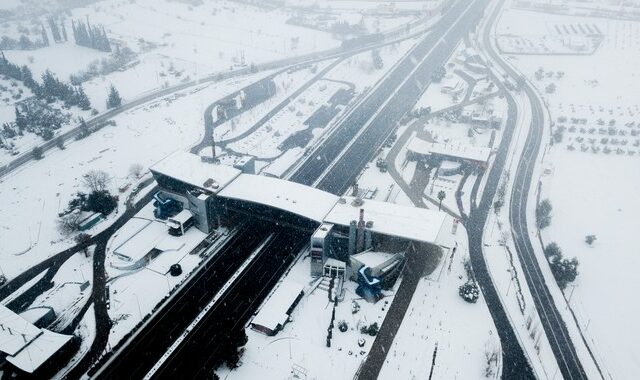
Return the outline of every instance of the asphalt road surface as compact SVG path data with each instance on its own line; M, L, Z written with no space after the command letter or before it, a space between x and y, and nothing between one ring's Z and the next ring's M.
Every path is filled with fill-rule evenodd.
M431 81L433 73L445 64L457 44L482 15L482 11L486 5L486 0L472 1L459 1L441 18L431 31L395 68L362 104L344 120L343 127L333 133L312 156L290 179L307 185L315 181L315 173L325 171L342 152L346 143L353 142L350 148L343 154L317 186L321 189L336 194L342 194L355 180L360 171L353 168L363 168L394 130L402 117L412 108Z
M178 294L162 313L154 316L152 322L141 329L138 336L127 346L124 354L118 356L111 362L107 363L95 377L99 379L119 379L128 378L141 379L173 342L186 328L193 319L199 312L222 287L231 276L260 244L264 242L271 233L269 226L262 221L249 221L242 229L248 233L237 233L222 246L211 260L205 264L206 268L190 278L186 291Z
M533 172L539 151L543 134L544 122L544 116L542 106L533 88L526 82L522 81L522 88L529 99L532 109L532 119L522 154L519 161L512 190L510 208L510 222L514 232L513 237L518 256L522 264L525 277L550 345L558 363L562 374L565 379L586 379L587 377L576 351L565 324L546 285L545 279L540 269L529 235L526 217L527 204ZM491 47L488 28L483 39L484 46L495 62L499 62L504 70L514 79L520 78L520 74L514 71L509 65L505 64L496 52ZM496 19L503 1L492 16L492 23Z
M313 184L360 130L371 138L360 137L359 143L350 146L339 161L338 174L322 181L323 188L337 192L347 188L366 163L393 130L402 116L411 108L428 84L434 70L443 65L464 33L468 30L466 24L474 24L481 14L478 3L483 6L487 0L476 0L471 8L466 1L457 2L454 10L446 14L429 35L396 67L381 86L351 114L314 155L310 156L294 176L297 181L306 184ZM276 233L275 239L263 248L244 276L234 284L235 289L206 316L206 321L197 325L197 330L202 332L191 336L159 370L158 377L187 377L204 375L210 362L215 358L214 351L224 334L215 332L231 328L242 328L248 319L291 261L294 253L307 244L310 234L294 229L281 230L273 225L270 230ZM214 278L208 281L193 279L194 286L182 296L186 302L172 302L171 308L154 317L153 326L134 340L134 343L100 372L97 378L138 378L147 371L164 352L174 338L216 293L216 288L211 282ZM266 237L265 223L261 222L254 228L245 228L237 235L249 239L253 239L256 246ZM251 252L245 246L244 250L235 248L232 262L238 267ZM222 276L214 276L216 280L230 278L232 271L228 263ZM228 245L229 250L240 243L237 241ZM323 160L316 160L316 155L323 155ZM351 157L359 158L349 163ZM216 269L221 264L212 264ZM477 11L461 12L470 9Z
M308 242L312 232L276 226L272 231L275 235L230 288L189 335L186 342L178 347L153 376L154 378L171 379L179 378L194 379L208 378L212 372L220 344L215 342L222 342L227 338L230 331L243 328L255 311L301 250Z

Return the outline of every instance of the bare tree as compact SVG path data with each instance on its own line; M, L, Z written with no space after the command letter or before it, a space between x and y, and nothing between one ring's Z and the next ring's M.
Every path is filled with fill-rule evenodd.
M82 181L85 186L94 192L107 190L107 186L108 187L112 180L108 173L100 170L92 170L83 175L83 179Z
M439 200L439 211L440 211L442 206L442 202L446 197L446 193L442 190L440 190L437 196Z
M88 244L90 243L91 239L91 235L90 235L86 233L79 233L75 238L76 243L79 245L83 245L83 251L85 255L85 257L89 257L89 248Z
M137 163L135 163L131 165L128 172L136 178L140 178L144 169L144 168L141 164Z
M58 219L57 223L57 227L60 233L66 235L74 232L78 230L78 226L77 215L72 213L63 216Z

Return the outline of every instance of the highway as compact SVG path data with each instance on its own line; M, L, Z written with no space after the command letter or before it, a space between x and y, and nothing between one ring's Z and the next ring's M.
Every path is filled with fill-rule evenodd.
M243 328L258 307L297 255L308 243L312 231L306 232L286 227L275 226L272 231L275 235L235 282L189 335L186 342L178 347L153 376L155 378L184 378L195 379L211 377L211 373L218 362L217 353L220 345L215 342L224 342L228 337L231 331Z
M340 193L347 188L394 129L401 118L415 103L426 87L434 70L443 65L462 37L482 14L486 0L477 0L471 3L461 0L437 23L430 34L421 41L413 51L397 65L384 81L363 103L359 104L334 132L306 161L293 176L297 182L311 185L321 178L334 159L338 157L336 169L329 172L321 182L321 188ZM269 230L277 235L263 248L242 277L232 285L236 288L227 294L192 332L187 342L179 347L154 376L159 378L190 377L201 377L205 375L219 345L229 328L242 328L300 249L307 244L311 231L307 232L273 225ZM198 310L214 296L218 288L215 284L196 278L191 281L194 285L180 297L190 302L172 301L170 308L155 316L147 331L135 338L132 344L102 369L95 378L138 378L155 363L178 332L183 330L187 323L183 322L194 318ZM257 227L245 227L237 234L245 239L256 239L253 244L257 245L268 236L264 222L257 222ZM235 254L233 264L239 266L250 253L249 249L239 250L233 248ZM232 269L228 268L214 280L230 277ZM238 241L226 245L229 251ZM317 156L326 158L318 161Z
M426 32L430 28L407 35L405 28L388 31L382 34L384 38L381 40L346 49L340 47L289 58L282 59L255 65L255 72L277 69L285 70L293 67L305 65L333 58L344 57L393 43ZM199 85L211 82L217 82L227 79L252 73L250 67L245 67L234 70L214 73L199 79L189 81L165 88L154 90L130 100L119 107L108 110L90 119L86 123L93 130L99 129L106 122L120 114L156 99ZM34 159L31 150L23 153L0 167L0 178L15 170ZM38 146L45 152L56 147L56 141L59 136L65 141L73 140L81 131L79 125ZM427 22L429 18L424 18L409 24L413 27Z
M522 264L526 280L545 332L563 377L567 379L587 379L586 374L577 354L565 324L548 289L530 240L527 222L526 213L533 172L540 148L543 134L544 122L544 116L542 106L536 92L527 81L521 81L524 92L530 101L532 113L531 123L528 130L525 144L519 160L511 193L509 215L513 235L513 239L519 259ZM483 36L483 44L493 61L497 63L516 81L521 75L505 62L493 48L490 33L491 28L487 28ZM502 0L491 17L491 24L495 23L500 10L504 4Z
M291 178L309 186L322 177L321 185L324 189L341 194L365 166L369 159L383 143L405 113L410 110L426 87L434 70L444 64L458 42L479 17L481 8L487 2L480 0L471 3L459 2L434 29L435 36L431 35L425 38L412 53L401 62L376 90L348 116L336 130L305 162ZM272 285L268 283L264 286L251 287L250 280L256 277L265 276L264 272L271 274L274 258L276 265L280 263L279 255L285 254L290 255L291 251L280 248L280 244L297 249L307 243L310 234L288 229L288 232L278 232L275 241L280 242L277 249L266 248L253 265L256 269L264 265L270 265L269 270L250 270L253 275L247 275L237 285L239 289L224 296L231 299L218 302L219 307L207 314L206 318L189 333L187 343L181 345L160 367L153 378L198 377L206 376L215 360L216 341L221 342L229 328L242 328L259 304L260 295L254 301L250 289L257 289L261 292L268 292ZM339 156L338 167L324 176L325 171L334 158ZM359 136L354 144L348 144L359 131ZM279 269L283 271L291 260L287 260ZM270 277L276 282L280 275ZM326 158L318 161L317 156ZM446 39L450 43L442 43ZM338 175L330 175L335 171ZM346 146L346 151L340 155Z
M256 248L260 246L271 233L270 227L261 221L250 221L240 229L246 233L237 233L231 238L205 263L205 267L189 279L189 283L185 291L177 295L175 299L166 306L162 313L153 317L150 323L138 330L137 335L126 348L126 352L105 365L96 377L105 379L126 378L142 378L148 370L190 323L194 317L210 300L215 293L222 288L228 278L234 273ZM73 374L70 378L77 377ZM89 374L94 375L90 370Z
M335 132L311 155L315 159L307 160L290 179L303 184L311 184L315 182L318 172L327 172L318 184L318 188L336 194L342 194L353 183L361 171L353 168L363 168L388 137L392 134L401 118L412 108L431 81L432 74L445 64L457 44L482 15L487 0L478 0L473 2L463 1L457 2L441 19L405 59L399 63L392 74L387 77L361 105L347 116L343 123L344 127ZM349 143L349 149L342 153L345 143ZM332 165L335 157L339 157L338 161Z

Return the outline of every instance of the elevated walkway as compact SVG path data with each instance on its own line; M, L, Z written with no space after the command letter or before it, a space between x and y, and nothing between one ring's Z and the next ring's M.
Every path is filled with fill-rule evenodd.
M325 222L348 227L351 221L358 219L362 208L368 223L367 229L375 233L451 248L453 218L444 212L371 200L362 200L351 197L343 197L301 184L267 176L243 173L239 170L226 165L203 162L198 156L183 152L177 152L150 168L162 186L177 187L167 181L173 178L177 184L184 184L225 200L247 203L247 209L251 209L250 205L258 205L287 212L318 223ZM215 190L210 184L215 183Z

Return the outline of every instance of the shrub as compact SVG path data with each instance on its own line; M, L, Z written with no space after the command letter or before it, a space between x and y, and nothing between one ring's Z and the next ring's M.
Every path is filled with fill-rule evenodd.
M41 147L37 146L33 148L32 153L34 159L39 160L43 158L43 150Z
M110 214L117 206L118 197L111 195L108 191L104 190L100 190L98 191L94 191L88 195L86 202L85 207L88 211L100 212L104 215Z
M545 199L540 202L536 208L536 224L539 229L543 229L549 226L551 222L551 215L552 207L550 201L547 199Z
M588 235L585 237L585 241L588 245L592 245L597 239L595 235Z
M472 303L476 303L479 298L479 289L477 285L473 282L469 281L459 287L459 295L467 302Z

